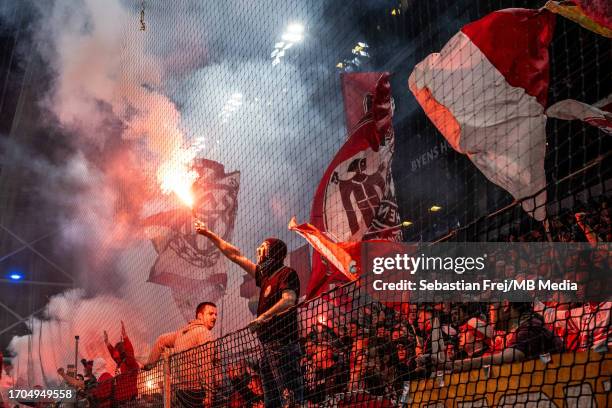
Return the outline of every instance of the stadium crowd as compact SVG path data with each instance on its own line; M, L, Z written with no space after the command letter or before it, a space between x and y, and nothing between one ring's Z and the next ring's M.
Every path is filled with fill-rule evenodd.
M319 299L327 304L323 309L304 303L297 307L300 327L301 370L305 405L335 404L354 395L366 395L392 407L404 398L406 382L432 377L441 372L460 371L539 358L545 361L554 353L594 350L604 352L610 349L612 338L610 319L612 302L544 302L514 303L506 302L402 304L388 305L371 300L356 305L355 297L359 295L358 289L351 285L340 288L343 296ZM66 384L78 390L82 400L91 406L105 407L122 406L163 406L161 364L156 363L166 342L171 351L176 344L187 341L179 351L190 354L172 368L173 379L181 372L188 381L202 379L185 372L184 364L198 371L214 371L214 375L206 375L208 385L205 393L186 394L178 384L172 388L176 406L264 407L264 390L261 373L261 347L246 330L236 333L237 339L221 347L208 334L217 319L214 305L204 301L196 313L197 319L181 330L160 337L148 362L141 368L134 356L134 350L122 321L121 340L112 346L105 332L103 339L117 367L115 374L105 373L96 379L91 361L82 360L84 375L75 376L59 368L58 373ZM520 234L514 231L501 239L507 242L544 242L550 233L556 242L609 242L612 237L609 201L603 198L584 204L578 203L572 211L563 211L550 219L550 230L538 229ZM511 276L546 276L548 265L521 263L523 257L516 255L514 262L498 259L496 264ZM578 281L583 274L587 281L593 268L610 271L610 254L597 250L589 252L589 266L579 258L572 271ZM154 387L142 375L157 370ZM285 328L279 324L266 326L265 330L282 332ZM218 348L214 353L197 351L210 348ZM199 315L205 308L209 316ZM199 332L189 332L194 326Z

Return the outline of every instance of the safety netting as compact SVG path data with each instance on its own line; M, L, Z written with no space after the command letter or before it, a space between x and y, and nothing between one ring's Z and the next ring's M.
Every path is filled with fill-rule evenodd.
M468 407L509 406L603 407L612 404L611 301L480 302L385 302L374 299L357 277L369 274L359 264L361 242L530 242L604 244L612 240L610 213L612 105L611 10L606 1L290 1L157 2L113 2L109 7L88 5L90 14L68 27L45 60L61 59L54 67L62 81L49 91L50 109L62 126L85 140L82 155L94 168L95 187L79 193L89 204L75 205L76 225L86 225L94 244L83 253L95 261L82 263L104 290L87 285L87 291L71 293L39 319L51 343L71 331L81 334L80 357L107 359L106 374L65 381L80 391L79 404L104 407L178 406L193 407L395 406ZM279 286L266 278L262 261L248 274L244 263L226 258L215 241L195 232L195 220L254 260L262 240L272 236L286 242L285 265L294 272ZM209 337L190 348L177 343L201 302L215 302L218 314ZM588 283L591 271L610 272L609 246L604 246L566 264L575 279ZM41 373L47 386L50 368L72 360L70 343L55 354L38 351L40 368L28 363L28 380ZM514 254L497 264L507 276L547 276L547 265L523 262ZM107 354L98 332L124 319L120 352ZM248 328L248 322L265 313L285 290L296 305ZM147 361L148 350L165 348L158 361ZM155 338L177 328L174 340ZM53 321L72 321L71 330L63 329ZM110 30L116 20L122 22L121 30ZM68 6L53 15L71 14ZM125 350L128 333L134 345ZM82 71L89 61L98 67Z

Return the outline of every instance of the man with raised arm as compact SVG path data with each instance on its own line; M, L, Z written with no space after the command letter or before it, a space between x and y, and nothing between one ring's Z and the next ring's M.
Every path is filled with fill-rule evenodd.
M137 394L137 381L139 365L135 358L135 354L133 346L127 334L123 320L121 322L121 340L114 347L109 341L107 331L103 331L105 345L106 345L112 358L116 364L114 399L119 402L124 402L136 398Z
M257 314L257 318L249 324L250 329L256 332L263 347L263 354L261 362L261 371L264 390L265 407L269 408L303 403L303 380L299 364L300 357L298 315L295 307L299 294L300 284L297 272L283 264L287 253L287 248L284 242L275 238L267 238L257 249L257 265L245 257L238 248L227 242L211 231L200 221L196 221L195 226L196 232L208 238L231 261L237 264L255 279L260 292Z

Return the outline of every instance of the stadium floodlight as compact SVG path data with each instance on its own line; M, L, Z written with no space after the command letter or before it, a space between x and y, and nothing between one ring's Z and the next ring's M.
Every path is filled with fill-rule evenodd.
M274 49L270 55L270 58L272 58L272 65L275 66L281 62L281 58L285 56L286 51L293 46L293 45L302 41L304 37L304 26L300 23L290 23L281 37L282 41L276 42L274 46Z
M436 205L432 205L429 210L432 212L437 212L441 210L443 208L440 206Z
M288 33L299 34L303 34L304 30L304 26L302 24L298 23L292 23L287 27L287 31Z
M336 68L340 71L345 72L351 72L357 70L362 63L371 57L368 51L369 47L367 43L362 41L358 41L351 49L351 54L354 55L354 58L348 58L341 61L336 64Z
M284 33L282 37L281 38L288 43L294 43L299 42L303 39L303 35L298 33Z

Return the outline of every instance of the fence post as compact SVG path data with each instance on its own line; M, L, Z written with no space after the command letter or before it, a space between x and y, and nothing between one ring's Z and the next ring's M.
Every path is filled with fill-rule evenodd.
M171 386L170 363L169 354L166 350L163 354L163 359L162 363L163 365L162 369L163 377L163 408L171 408Z

